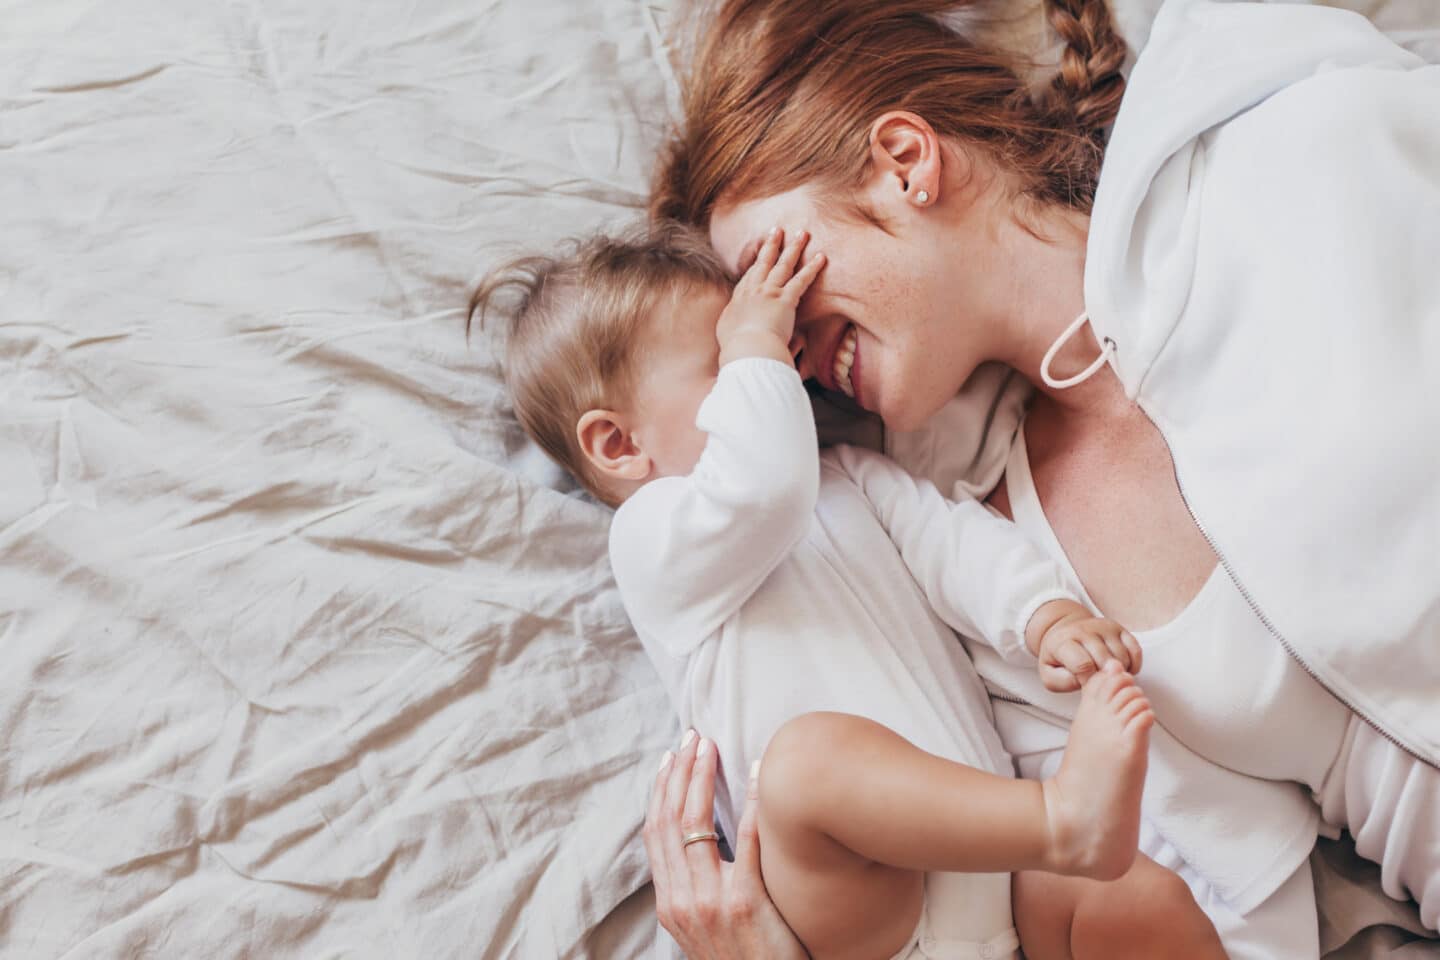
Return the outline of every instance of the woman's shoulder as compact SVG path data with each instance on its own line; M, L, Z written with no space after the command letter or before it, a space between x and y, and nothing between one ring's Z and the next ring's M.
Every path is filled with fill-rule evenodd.
M1117 369L1128 393L1133 397L1184 308L1192 288L1198 232L1229 206L1239 211L1241 225L1231 238L1247 244L1326 243L1335 233L1300 216L1320 198L1405 158L1393 149L1385 156L1366 145L1395 146L1405 125L1434 114L1435 106L1406 105L1406 99L1434 97L1436 73L1354 12L1318 6L1173 0L1163 10L1136 65L1107 150L1091 220L1087 247L1086 300L1095 330L1122 345ZM1297 201L1295 189L1303 178L1308 193ZM1279 231L1279 240L1260 234Z
M1107 153L1103 176L1130 173L1145 179L1191 139L1242 114L1277 94L1318 75L1357 67L1416 68L1424 62L1385 36L1371 22L1353 11L1318 5L1217 2L1213 0L1172 0L1163 7L1133 69Z

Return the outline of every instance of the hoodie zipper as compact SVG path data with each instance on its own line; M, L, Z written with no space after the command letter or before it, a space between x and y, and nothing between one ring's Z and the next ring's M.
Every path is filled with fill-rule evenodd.
M1002 688L990 681L982 677L982 681L987 690L987 693L993 698L1021 705L1030 706L1036 706L1030 701L1022 698Z
M1171 457L1172 469L1181 498L1192 521L1198 529L1241 596L1268 633L1273 636L1290 658L1296 662L1317 684L1374 730L1384 739L1405 753L1424 763L1431 764L1427 759L1401 742L1322 679L1278 630L1257 604L1249 590L1240 580L1230 562L1193 509L1172 452ZM985 679L985 685L991 697L1016 704L1035 707L1034 703L998 686L991 681ZM1170 439L1158 422L1150 418L1166 443L1167 451L1171 449Z
M1287 653L1316 683L1389 742L1407 754L1424 763L1430 764L1429 760L1399 741L1374 720L1326 683L1298 653L1260 608L1249 591L1238 577L1234 569L1192 507L1177 465L1171 452L1172 469L1181 498L1192 521L1198 529L1232 582L1256 617ZM1150 417L1166 444L1168 450L1173 450L1169 438L1160 424Z
M1330 687L1301 656L1259 607L1249 590L1239 579L1225 555L1195 512L1185 491L1185 486L1174 457L1170 440L1163 427L1146 411L1146 416L1161 435L1170 454L1172 470L1182 501L1193 523L1200 532L1229 578L1256 617L1287 653L1317 684L1374 730L1384 739L1408 755L1428 765L1435 764L1401 742L1346 698ZM981 677L990 697L1016 704L1039 708L1034 703L1000 687L988 679Z

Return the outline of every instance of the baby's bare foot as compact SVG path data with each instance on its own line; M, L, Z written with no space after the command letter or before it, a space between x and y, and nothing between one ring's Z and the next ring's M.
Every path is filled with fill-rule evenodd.
M1150 705L1132 676L1112 660L1085 685L1058 774L1042 784L1056 872L1106 880L1118 878L1128 870L1137 852L1141 798L1146 771L1149 734L1154 718Z

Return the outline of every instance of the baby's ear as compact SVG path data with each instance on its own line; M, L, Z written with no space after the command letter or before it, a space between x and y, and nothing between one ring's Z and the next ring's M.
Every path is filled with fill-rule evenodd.
M597 474L607 479L637 482L647 479L653 468L652 460L636 445L623 416L615 411L597 409L588 411L581 416L576 426L577 438L583 454Z

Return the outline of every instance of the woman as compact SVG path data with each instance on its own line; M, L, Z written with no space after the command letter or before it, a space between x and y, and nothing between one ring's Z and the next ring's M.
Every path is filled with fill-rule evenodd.
M1316 925L1307 856L1322 823L1351 830L1361 854L1380 862L1387 893L1418 900L1427 926L1440 920L1440 578L1440 409L1426 389L1440 382L1440 76L1354 15L1326 8L1173 0L1160 14L1121 103L1123 50L1101 0L1052 0L1050 14L1069 46L1058 79L1033 96L999 55L968 45L932 19L956 4L905 0L883 4L732 0L716 15L685 94L686 122L663 163L652 212L704 226L729 267L739 270L771 224L808 229L830 263L800 309L801 371L831 390L848 381L858 402L898 431L925 424L985 360L1007 363L1038 388L994 503L1068 564L1097 608L1136 631L1147 650L1145 685L1163 727L1153 741L1144 851L1184 876L1235 957L1316 954L1315 938L1296 940L1296 923ZM651 846L664 920L693 956L725 956L745 937L778 932L748 873L723 873L707 852L667 859L669 806L652 809ZM1071 709L1015 668L972 645L975 662L996 695L996 720L1024 775L1045 775ZM723 887L764 924L707 925ZM859 340L851 361L835 349L853 328Z

